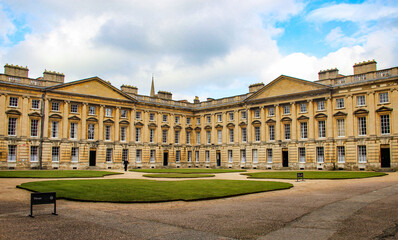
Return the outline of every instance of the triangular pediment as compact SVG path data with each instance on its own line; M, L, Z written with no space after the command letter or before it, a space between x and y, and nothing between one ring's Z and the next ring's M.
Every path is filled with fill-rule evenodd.
M86 95L98 97L102 97L120 100L129 100L136 101L132 97L121 91L107 82L97 77L92 77L94 78L90 78L71 82L54 86L47 88L50 90L59 91L68 93Z
M251 95L251 96L246 99L246 101L273 97L284 96L291 94L296 94L320 90L328 89L329 87L325 85L309 81L291 77L282 75L277 78Z

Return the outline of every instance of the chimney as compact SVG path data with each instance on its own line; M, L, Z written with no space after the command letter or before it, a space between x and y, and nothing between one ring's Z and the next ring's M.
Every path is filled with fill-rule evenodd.
M15 66L13 65L6 64L4 67L4 74L6 75L23 78L28 78L28 74L29 70L27 67L24 67L16 65Z
M200 97L196 96L195 95L194 104L199 104L200 102L199 98Z
M172 93L170 92L162 91L158 91L158 97L162 99L172 100Z
M319 80L334 79L338 77L339 75L339 70L336 68L332 69L322 70L318 73L318 78Z
M62 73L57 72L53 71L49 71L45 70L43 73L43 79L44 81L48 81L60 83L64 83L65 75Z
M121 91L126 93L129 94L137 95L138 93L138 88L134 86L128 85L124 85L124 83L121 87Z
M264 87L264 83L256 83L249 86L249 93L251 93L255 92L263 87Z
M366 73L376 71L377 68L376 67L377 62L373 59L372 61L368 60L366 63L366 61L359 63L357 63L353 66L354 70L354 75Z

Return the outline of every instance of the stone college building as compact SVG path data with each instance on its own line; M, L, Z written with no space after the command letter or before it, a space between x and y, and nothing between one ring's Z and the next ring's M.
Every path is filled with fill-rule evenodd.
M383 168L398 168L398 67L381 70L376 69L375 60L354 64L354 75L346 76L339 74L337 68L320 71L318 81L309 81L282 75L266 85L262 83L250 85L248 93L224 98L201 101L196 97L193 102L173 100L171 92L159 91L156 95L152 84L150 96L140 95L136 87L124 85L119 89L99 78L95 77L64 83L64 75L46 70L38 79L28 78L28 68L6 64L0 78L0 169L29 169L33 168L54 169L122 169L122 160L129 160L129 168L197 167L224 168L291 169L326 169L371 170Z

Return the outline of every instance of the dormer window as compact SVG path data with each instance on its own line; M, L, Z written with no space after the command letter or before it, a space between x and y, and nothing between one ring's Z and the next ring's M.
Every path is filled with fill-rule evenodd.
M16 97L10 97L9 102L9 106L12 107L18 107L18 98Z
M76 104L71 104L71 111L69 112L74 113L78 113L78 105Z
M284 112L282 113L286 114L290 114L290 105L284 105L283 108L283 109Z
M108 117L112 117L112 108L105 108L105 116Z
M121 118L127 118L127 110L123 109L121 109Z
M317 110L320 111L325 110L325 101L323 100L321 100L317 102Z
M58 102L52 102L52 105L51 110L54 111L59 111L60 105L60 103Z

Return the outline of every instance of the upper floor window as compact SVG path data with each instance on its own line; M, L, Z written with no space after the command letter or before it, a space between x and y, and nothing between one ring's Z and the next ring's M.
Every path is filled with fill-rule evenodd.
M242 142L246 142L247 140L247 129L246 128L242 128Z
M318 121L318 130L319 138L325 138L326 136L326 130L325 121Z
M191 124L191 119L192 118L188 117L186 119L186 124L189 124L187 125Z
M17 118L9 118L8 129L8 135L11 136L16 136L17 128Z
M167 130L162 130L162 143L165 143L163 144L167 143Z
M165 122L167 122L167 115L163 115L162 117L162 121Z
M136 120L141 120L141 112L137 111L136 114Z
M363 95L359 96L357 96L357 106L365 106L366 105L365 96Z
M18 107L18 98L16 97L10 97L9 102L9 106L12 107Z
M40 107L40 100L35 99L33 100L32 101L32 109L39 109Z
M111 127L110 125L106 125L105 128L105 139L106 141L110 141L111 139Z
M196 121L197 119L197 125L200 125L201 121L200 122L200 117L197 117Z
M58 138L59 123L56 121L52 121L51 124L51 138Z
M367 133L367 128L366 117L358 117L358 135L361 136L365 136Z
M255 127L254 131L255 129L255 142L260 142L260 127Z
M150 113L149 118L150 121L155 121L155 113Z
M273 107L269 107L268 110L268 115L270 116L274 116L275 114L275 108Z
M127 118L127 110L125 109L121 109L121 116L120 114L121 118Z
M180 131L176 130L175 133L175 144L179 144Z
M77 137L77 123L70 123L70 138L72 139L76 139Z
M105 108L105 116L108 117L112 117L112 108Z
M284 105L283 108L283 113L286 114L290 114L290 105Z
M38 132L39 120L35 119L31 119L31 137L36 137L38 136Z
M126 140L127 127L121 127L120 130L121 130L120 133L120 140L121 142L125 142Z
M96 113L96 107L94 106L89 106L89 115L95 115Z
M345 107L344 104L344 98L340 98L336 99L336 107L337 109L341 109Z
M325 110L325 101L323 100L321 100L317 102L317 110L320 111Z
M302 113L306 113L307 111L307 103L301 103L300 106L300 112Z
M255 109L254 112L254 118L260 118L260 109Z
M247 119L247 116L246 111L242 111L241 114L242 119Z
M381 134L390 134L390 122L389 115L382 115L380 116L381 130Z
M209 115L207 116L206 117L208 125L209 124L211 123L211 116Z
M229 112L229 121L233 121L234 119L234 113L233 112Z
M269 125L269 139L270 141L274 141L275 139L275 125Z
M95 125L93 124L88 124L88 128L87 139L92 140L94 140L95 134Z
M232 143L234 142L234 130L233 129L229 129L229 142Z
M175 124L179 124L180 122L180 116L175 116Z
M52 102L52 105L51 110L54 111L59 111L60 107L60 103L58 102Z
M73 113L78 113L78 105L76 104L71 104L71 108L70 112Z
M217 114L217 122L222 122L222 115L221 114Z
M290 124L284 124L285 136L285 140L290 140L291 136L290 131L291 127L290 129Z
M379 102L380 104L384 103L388 103L389 101L389 99L388 92L382 92L384 93L379 93Z
M337 136L340 137L344 137L345 135L345 119L337 119Z

